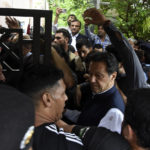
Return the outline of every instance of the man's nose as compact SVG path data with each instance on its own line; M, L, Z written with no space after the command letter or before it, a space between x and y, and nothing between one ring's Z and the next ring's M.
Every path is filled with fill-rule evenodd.
M68 99L68 97L65 93L65 101L69 100Z
M85 54L83 53L81 53L81 57L84 58Z
M96 77L94 75L90 75L90 82L92 82L92 83L96 81Z
M3 73L1 73L0 78L1 81L5 82L6 79Z
M55 37L54 42L57 43L57 39Z

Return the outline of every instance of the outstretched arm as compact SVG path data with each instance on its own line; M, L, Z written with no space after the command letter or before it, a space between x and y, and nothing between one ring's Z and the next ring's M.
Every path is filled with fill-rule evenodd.
M58 23L59 16L62 12L62 9L60 8L56 8L56 15L54 20L54 24L52 25L52 29L55 34L56 32L58 27L57 23Z
M54 22L54 25L58 23L59 16L62 12L62 9L60 8L56 8L56 14Z
M126 77L125 83L124 85L126 89L139 88L146 87L148 86L146 82L144 77L144 73L141 65L138 58L135 53L133 49L129 43L119 30L112 24L110 20L109 20L95 8L92 8L85 11L83 17L84 15L84 21L88 23L97 24L103 25L104 28L107 34L108 34L112 44L114 45L123 63L124 69L125 67Z
M91 42L92 41L93 41L97 35L91 32L87 24L86 23L84 27L85 29L85 34Z

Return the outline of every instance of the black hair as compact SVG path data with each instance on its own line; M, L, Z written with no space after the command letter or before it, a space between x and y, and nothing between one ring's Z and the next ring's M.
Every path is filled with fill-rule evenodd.
M118 62L122 62L122 60L118 52L114 46L113 45L109 45L106 47L106 51L112 53L116 58Z
M86 46L87 48L91 48L92 46L91 42L86 38L82 38L78 40L77 40L76 44L76 48L79 49L83 46Z
M91 63L89 62L93 59L92 58L95 54L96 53L98 52L94 50L92 50L92 51L88 53L85 59L86 64L87 63Z
M95 44L93 48L93 49L98 48L98 49L103 48L101 44Z
M124 124L129 124L135 133L137 138L137 145L138 145L144 148L150 148L150 89L148 88L140 88L142 89L137 89L130 91L128 95L127 96L128 98L126 107L125 111L124 120Z
M92 50L92 51L88 53L85 59L86 67L87 72L88 71L90 62L92 58L95 54L96 53L98 52L94 50Z
M69 64L69 56L64 50L61 46L62 45L55 44L57 43L52 43L52 47L54 47L54 48L60 56L64 58L67 64Z
M20 85L20 90L33 98L36 96L34 95L39 95L40 93L48 88L52 88L57 84L59 80L63 78L63 74L62 71L58 70L55 66L51 65L47 65L40 64L36 65L33 65L28 71L24 73L23 77L21 78ZM38 99L34 99L34 103L35 101Z
M67 19L67 21L70 16L74 16L75 20L77 20L77 18L74 14L70 14Z
M109 75L110 75L115 72L117 72L118 68L118 62L116 58L112 53L106 52L96 52L96 54L95 52L91 58L90 57L91 60L89 61L96 62L104 62L106 65L106 69Z
M70 41L71 37L71 36L68 30L64 29L65 28L61 28L57 30L56 33L62 33L64 37L67 37L68 39L68 43Z
M135 50L135 52L137 55L141 63L144 62L144 56L145 58L144 54L144 50L142 50L138 49L140 50Z
M99 27L97 28L102 27L104 30L103 25L99 24L100 25L96 25Z

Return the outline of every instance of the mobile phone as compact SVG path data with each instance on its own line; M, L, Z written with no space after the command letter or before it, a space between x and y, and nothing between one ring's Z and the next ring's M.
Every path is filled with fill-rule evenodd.
M67 11L67 10L63 8L62 11L62 13L66 13Z

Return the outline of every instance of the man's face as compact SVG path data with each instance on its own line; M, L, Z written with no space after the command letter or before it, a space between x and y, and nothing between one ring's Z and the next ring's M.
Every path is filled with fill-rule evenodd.
M0 81L6 82L5 81L6 79L2 71L2 67L0 63Z
M75 22L71 22L70 28L72 35L77 35L75 34L79 33L80 29L80 22L76 21Z
M65 45L67 41L65 40L67 40L63 35L63 33L56 33L55 36L54 41L55 43L64 47L64 45Z
M104 37L106 34L106 33L101 25L100 27L99 25L98 30L98 34L100 37Z
M71 21L75 20L75 17L73 16L69 16L67 22L70 23L71 23Z
M114 80L115 80L112 73L112 75L109 75L106 69L106 64L103 62L90 62L89 69L89 79L92 92L96 93L100 93L105 91L106 90L107 90L113 86L114 84Z
M91 50L92 52L92 46L91 48L87 48L84 44L78 51L80 58L84 61L87 55Z
M65 104L65 103L68 98L65 92L66 88L66 87L63 80L62 79L58 81L58 84L60 85L58 85L51 90L53 91L52 94L53 101L52 103L52 107L54 111L55 119L55 121L57 121L62 118L62 114L64 110Z

